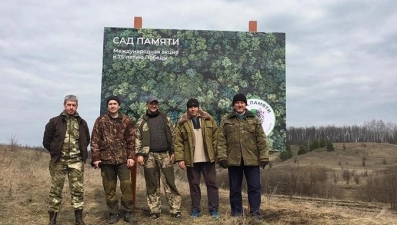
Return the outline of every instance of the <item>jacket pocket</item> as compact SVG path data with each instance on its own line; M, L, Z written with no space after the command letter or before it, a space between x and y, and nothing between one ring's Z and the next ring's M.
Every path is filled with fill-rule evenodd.
M212 136L213 132L213 126L211 122L207 121L205 123L205 134L208 136Z
M232 124L225 124L224 127L224 131L226 134L235 132L236 130L235 126Z
M72 131L74 138L79 139L80 134L79 131L79 125L78 123L74 123L72 129Z
M99 143L99 147L101 151L109 151L110 147L110 144L105 140L101 140Z
M188 132L184 131L181 132L182 139L183 141L187 141L188 139L188 135L189 137Z
M254 122L256 121L248 120L247 123L244 124L244 130L250 133L251 133L251 134L256 132L256 128L257 124Z

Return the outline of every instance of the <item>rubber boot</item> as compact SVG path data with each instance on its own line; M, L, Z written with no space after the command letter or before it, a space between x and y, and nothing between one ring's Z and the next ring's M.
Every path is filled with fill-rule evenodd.
M75 210L75 225L85 225L85 224L82 217L82 211L84 210L80 209L76 209L78 210Z
M57 224L56 219L57 219L57 215L58 213L56 212L48 211L49 215L49 225L55 225Z

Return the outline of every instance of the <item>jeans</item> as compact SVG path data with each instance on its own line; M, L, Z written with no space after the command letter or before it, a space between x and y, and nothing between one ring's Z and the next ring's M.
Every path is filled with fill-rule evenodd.
M243 176L244 174L247 182L247 188L248 198L250 209L250 214L260 215L261 195L260 173L259 166L246 166L243 165L239 166L234 166L228 167L229 183L230 189L229 198L230 196L231 214L234 216L243 214L242 199L242 184Z

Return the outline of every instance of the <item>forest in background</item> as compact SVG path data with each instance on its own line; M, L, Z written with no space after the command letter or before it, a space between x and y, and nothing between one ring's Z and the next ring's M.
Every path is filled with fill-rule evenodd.
M381 120L371 120L373 121L363 123L363 125L336 126L332 125L315 127L314 126L308 127L287 127L287 143L290 145L308 145L316 141L322 141L334 143L363 142L388 143L393 144L397 144L397 125L389 122L385 122Z

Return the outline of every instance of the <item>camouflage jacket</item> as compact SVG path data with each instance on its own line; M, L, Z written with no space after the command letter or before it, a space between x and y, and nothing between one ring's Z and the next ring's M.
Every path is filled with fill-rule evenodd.
M94 127L92 133L91 143L92 161L102 161L102 163L107 164L116 165L124 163L129 159L133 159L135 152L134 153L135 145L135 130L132 119L126 115L119 112L119 116L116 118L112 118L109 114L105 114L99 117L95 122Z
M66 116L63 111L60 115L52 118L49 121L46 125L43 137L43 145L50 153L52 162L55 162L59 160L61 155L62 146L64 142L66 134L67 126ZM87 124L85 120L83 119L76 113L75 117L77 118L78 123L79 149L80 149L83 161L85 162L88 156L87 148L90 142L90 138L89 129Z
M260 120L250 111L246 109L245 115L245 119L240 119L234 111L223 117L221 121L218 142L218 154L219 160L227 160L229 166L240 166L242 159L245 166L258 166L260 161L269 161L269 151L266 139L266 136L263 130Z
M137 156L147 156L147 155L150 151L150 135L148 123L147 124L148 116L144 113L138 120L136 125L137 129L136 128L135 150ZM168 144L167 148L170 150L169 154L173 154L174 150L173 143L175 136L175 128L169 116L161 111L159 116L162 116L167 123L166 125L169 129L166 130L167 140Z
M187 113L184 113L179 120L176 127L174 146L175 156L175 161L185 161L185 165L192 167L194 160L194 155L195 137L193 133L193 128L192 123L189 123L190 119ZM210 162L215 162L217 155L216 149L217 143L218 128L214 119L205 111L199 110L200 125L203 137L204 145L204 149L207 153L210 160Z

